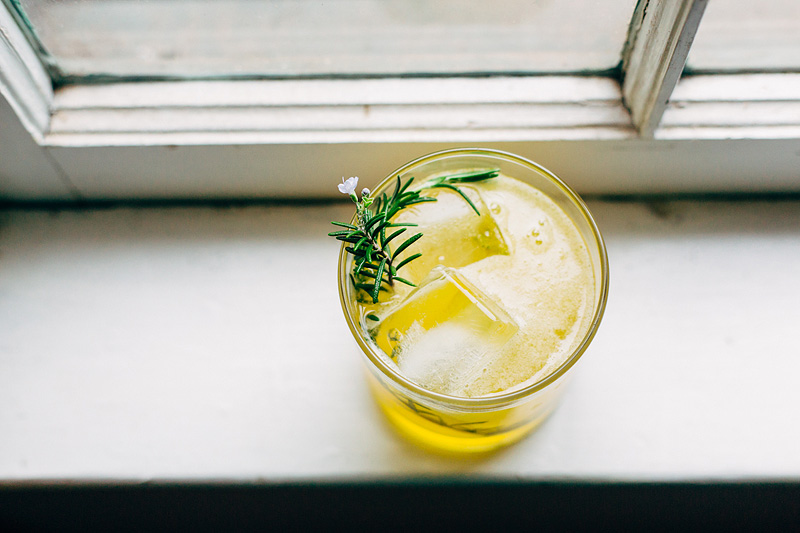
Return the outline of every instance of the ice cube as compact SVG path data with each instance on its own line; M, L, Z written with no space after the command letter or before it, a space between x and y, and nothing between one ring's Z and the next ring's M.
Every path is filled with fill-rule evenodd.
M373 337L380 348L394 359L402 373L412 380L433 391L457 395L476 379L499 357L502 347L518 330L517 324L503 309L462 276L456 269L436 267L429 277L402 302L385 312L372 332Z
M477 189L467 186L458 187L467 195L481 214L476 214L467 202L457 193L448 189L433 189L426 191L425 195L435 197L437 201L417 204L403 211L396 218L395 222L412 222L419 226L410 230L423 233L424 237L399 256L399 260L411 254L422 252L422 256L409 263L401 269L399 275L417 284L424 279L432 269L438 265L444 265L455 268L463 267L489 256L498 254L509 255L509 248L500 228L492 212Z

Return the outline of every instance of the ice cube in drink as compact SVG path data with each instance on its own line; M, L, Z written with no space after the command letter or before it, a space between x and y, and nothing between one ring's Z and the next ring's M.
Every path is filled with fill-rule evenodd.
M502 352L502 348L518 330L517 324L499 305L473 285L455 269L440 266L435 268L421 285L403 301L385 312L372 332L374 340L382 350L393 358L403 374L428 390L451 395L463 395L472 383L489 369Z
M509 255L509 247L503 234L489 207L477 188L470 186L460 186L461 191L468 196L477 209L478 213L457 193L448 189L433 189L425 191L425 196L436 198L437 202L428 202L415 205L403 211L395 218L395 222L416 224L414 231L423 233L426 237L405 254L422 252L422 256L406 266L403 270L402 276L417 283L423 280L433 268L440 264L456 268L476 262L486 257L499 254Z

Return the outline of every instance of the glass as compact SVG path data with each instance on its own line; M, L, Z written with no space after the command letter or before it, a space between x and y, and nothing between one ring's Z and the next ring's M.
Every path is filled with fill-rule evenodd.
M605 308L608 289L608 263L603 239L588 209L578 195L553 174L535 163L511 154L491 150L467 149L440 152L415 160L392 173L378 185L371 195L376 198L386 187L393 187L398 175L404 180L413 175L419 184L432 175L466 169L488 169L499 168L501 173L531 185L549 197L569 218L580 234L589 253L594 284L594 298L589 322L583 336L559 366L544 378L511 391L469 398L433 392L408 379L392 364L377 343L382 341L365 333L351 280L352 256L342 248L339 258L338 271L340 297L346 321L363 354L371 387L381 408L400 433L424 447L452 452L485 452L516 441L538 426L555 408L569 378L570 371L589 345L597 330Z
M796 71L800 70L800 3L796 0L773 0L762 2L747 0L715 0L708 3L688 58L686 73Z
M340 0L325 2L313 0L20 0L5 2L17 5L60 76L69 81L87 77L159 78L264 77L559 72L588 72L611 71L618 65L635 0L538 0L496 0L490 3L453 0Z

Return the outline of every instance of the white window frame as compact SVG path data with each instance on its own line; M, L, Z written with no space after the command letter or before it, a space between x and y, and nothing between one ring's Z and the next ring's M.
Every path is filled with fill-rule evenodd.
M4 5L0 6L0 200L54 200L261 198L323 198L337 195L329 183L343 175L357 175L374 182L409 159L440 149L459 146L481 146L509 150L531 158L550 168L584 194L645 194L707 192L800 191L800 74L705 75L678 80L707 0L641 0L634 14L624 55L623 84L609 78L572 76L264 81L192 81L69 86L53 91L46 72Z

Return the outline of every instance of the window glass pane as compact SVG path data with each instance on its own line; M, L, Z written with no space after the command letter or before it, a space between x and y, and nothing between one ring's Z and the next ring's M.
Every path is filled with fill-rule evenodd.
M687 62L687 72L707 71L791 71L800 70L800 0L714 0L708 3Z
M188 77L455 74L555 72L603 72L617 67L636 0L329 0L18 0L37 36L64 76L109 75L127 77L171 76Z

